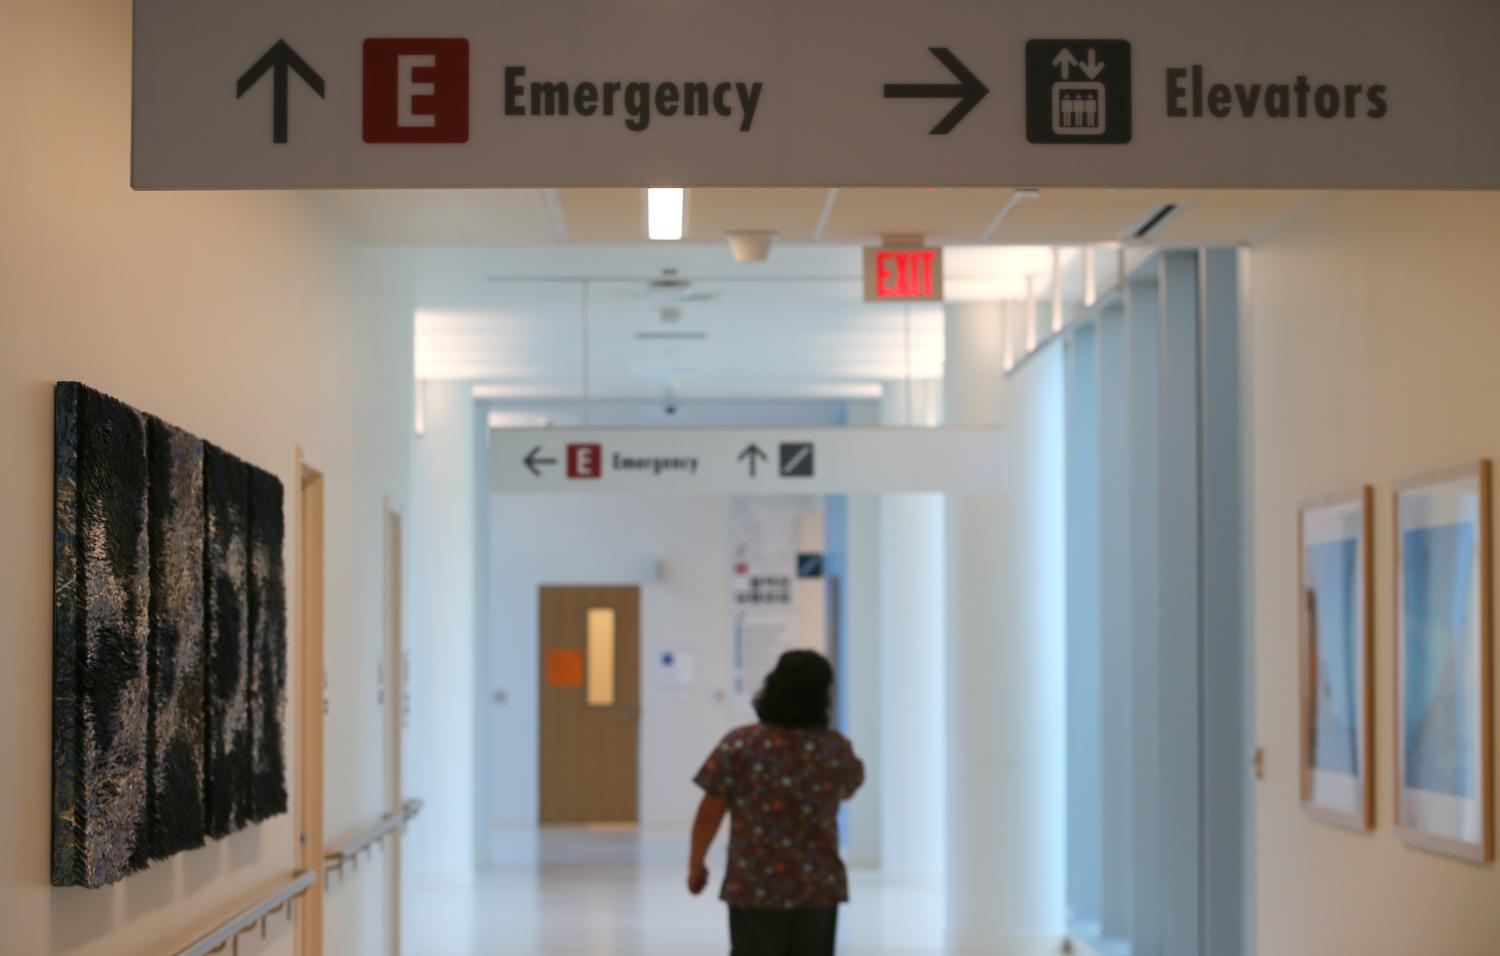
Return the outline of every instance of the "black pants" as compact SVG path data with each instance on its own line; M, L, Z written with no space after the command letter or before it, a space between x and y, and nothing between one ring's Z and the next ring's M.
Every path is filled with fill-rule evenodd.
M730 907L731 956L833 956L835 947L837 907L788 910L754 909Z

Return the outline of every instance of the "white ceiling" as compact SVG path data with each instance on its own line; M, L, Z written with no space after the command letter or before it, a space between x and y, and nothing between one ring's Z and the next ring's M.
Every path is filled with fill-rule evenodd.
M416 377L472 381L495 400L660 400L670 394L689 400L844 400L877 396L883 381L941 377L945 349L941 308L863 304L860 248L886 234L921 234L947 247L946 294L950 300L1019 299L1051 275L1051 246L1142 241L1160 245L1244 244L1316 199L1319 194L1281 191L1049 190L1031 198L1011 189L694 189L688 195L686 242L645 243L644 190L370 191L320 196L368 246L404 248L417 274ZM734 264L723 239L727 230L769 228L780 235L767 263ZM647 283L669 269L692 283L686 291L651 291ZM1168 204L1177 208L1146 240L1134 239L1135 231ZM661 314L667 306L681 311L675 320Z
M933 379L942 375L944 346L941 306L865 305L858 247L782 246L766 264L736 264L722 245L676 244L668 246L571 247L542 250L430 250L418 254L416 377L481 382L486 397L535 400L591 396L597 399L661 399L670 393L685 398L845 400L878 397L881 382L903 378ZM947 289L951 299L1024 298L1028 280L1051 272L1051 250L1043 247L971 247L949 252ZM686 289L653 292L647 283L670 268L692 283Z
M785 242L864 245L887 233L922 233L935 244L999 243L1004 244L1091 243L1126 239L1162 205L1175 205L1180 212L1150 238L1161 244L1235 244L1253 240L1258 232L1319 194L1284 190L1251 191L1051 189L1016 204L1014 189L781 189L718 189L689 190L686 221L687 241L718 242L732 229L776 230ZM644 189L565 189L559 190L379 190L326 193L323 199L365 243L381 246L453 247L526 247L639 242L645 238Z

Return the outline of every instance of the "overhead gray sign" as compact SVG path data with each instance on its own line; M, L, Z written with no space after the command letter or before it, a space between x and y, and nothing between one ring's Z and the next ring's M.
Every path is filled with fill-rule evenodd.
M491 430L489 442L492 488L496 493L601 494L716 494L759 495L914 492L1002 493L1006 486L1004 430L997 428L843 428L757 429L648 428L642 429L590 429Z
M136 0L133 182L138 188L704 186L1500 187L1500 4L1454 0L1389 3L1150 3L843 0L713 3L652 0L428 0Z

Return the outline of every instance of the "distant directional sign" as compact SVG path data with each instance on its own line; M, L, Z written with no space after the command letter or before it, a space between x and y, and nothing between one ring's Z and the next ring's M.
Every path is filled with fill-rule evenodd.
M931 47L930 51L950 72L957 83L891 83L884 86L884 96L889 99L913 98L920 99L953 99L957 100L950 110L930 131L930 135L947 135L990 93L988 89L947 47Z
M1000 428L661 428L541 429L492 429L489 434L491 489L497 493L777 495L844 494L907 492L1003 493L1005 486L1005 434Z
M276 144L286 144L289 139L289 73L294 72L319 98L325 98L326 90L323 78L283 40L278 40L261 58L238 78L236 99L242 99L269 71L272 75L273 127L272 141Z

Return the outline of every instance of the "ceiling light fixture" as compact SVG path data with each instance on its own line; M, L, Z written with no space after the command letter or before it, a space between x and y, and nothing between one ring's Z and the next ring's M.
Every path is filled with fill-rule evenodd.
M677 241L683 239L684 229L685 190L681 188L649 188L647 192L648 206L648 237L654 241Z

